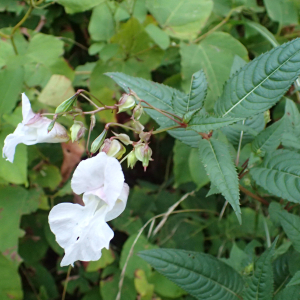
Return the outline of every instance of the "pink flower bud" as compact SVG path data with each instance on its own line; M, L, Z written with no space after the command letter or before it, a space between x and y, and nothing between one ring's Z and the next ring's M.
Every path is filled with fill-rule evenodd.
M114 157L118 159L120 159L126 151L124 145L117 140L116 139L110 140L112 139L106 139L105 138L104 143L100 149L100 151L104 152L109 156Z
M123 94L119 101L117 105L119 109L118 108L118 113L125 111L129 109L132 109L135 105L135 98L132 96L127 94Z

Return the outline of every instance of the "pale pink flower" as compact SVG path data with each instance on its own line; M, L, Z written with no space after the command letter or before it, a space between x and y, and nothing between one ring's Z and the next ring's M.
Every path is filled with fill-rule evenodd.
M55 235L58 243L65 251L65 255L60 266L73 265L76 260L89 261L95 261L101 258L101 250L104 248L109 248L109 243L114 235L112 229L105 223L117 217L124 211L129 193L129 187L124 181L124 176L119 161L113 157L107 156L103 151L96 156L85 160L80 163L74 172L71 184L73 191L77 194L83 194L83 198L84 206L78 204L66 203L59 204L52 208L49 215L49 220L50 228Z
M19 123L15 131L7 136L4 142L3 153L3 157L7 159L8 161L13 162L14 159L15 149L18 144L22 143L26 145L31 145L39 143L59 143L68 141L69 139L66 129L61 125L56 122L53 128L48 134L48 127L52 120L42 116L40 114L36 114L32 111L30 102L27 96L23 92L22 97L22 111L23 119L22 123Z

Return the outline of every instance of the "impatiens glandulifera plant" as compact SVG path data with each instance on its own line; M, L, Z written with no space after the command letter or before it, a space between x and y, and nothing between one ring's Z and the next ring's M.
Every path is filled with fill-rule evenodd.
M54 206L49 215L49 223L59 245L64 248L65 254L61 265L72 265L77 260L91 261L100 259L102 248L108 248L114 233L106 223L120 215L125 208L129 192L120 165L126 158L128 166L133 168L139 160L146 171L152 159L151 136L167 131L185 147L196 148L200 162L196 175L200 178L206 178L198 188L210 183L210 189L207 195L220 194L225 198L220 218L224 214L227 204L231 205L239 224L243 224L243 216L239 195L246 195L262 205L270 206L270 214L283 228L296 250L300 250L300 217L288 213L290 202L300 204L300 125L300 115L296 104L290 99L284 97L300 74L300 39L295 39L260 56L247 64L239 58L234 60L231 76L224 86L221 96L208 104L206 98L207 90L215 88L208 85L204 71L200 70L193 75L188 93L160 84L120 73L106 73L126 92L117 104L109 106L94 104L101 101L85 90L78 90L76 94L58 106L53 116L53 121L46 121L49 137L58 125L57 120L63 116L69 115L75 119L72 131L72 140L76 141L84 136L83 124L77 123L76 117L90 114L91 120L87 140L87 159L80 163L74 173L71 186L75 194L83 194L84 205L64 203ZM207 254L173 249L156 249L140 252L140 256L157 270L197 299L265 299L297 299L293 295L299 295L299 277L298 272L287 286L282 286L274 291L274 274L272 262L278 237L271 243L266 220L262 215L269 247L256 261L254 251L260 244L247 245L244 250L233 248L229 259L222 261ZM121 290L129 258L144 229L150 224L149 238L157 234L175 208L193 192L185 195L164 214L154 217L146 223L133 242L123 266L117 299L121 297ZM127 111L132 114L130 123L124 124L113 122L106 124L103 132L89 146L91 133L95 125L95 114L105 110ZM279 100L285 103L285 114L268 126L270 110ZM161 127L147 131L139 120L144 111ZM76 100L80 95L96 107L91 111L82 111L76 107ZM133 131L138 138L134 142L126 133L114 133L108 138L111 127L120 127L127 131ZM279 197L286 209L270 203L266 197ZM34 143L52 141L41 135L37 131ZM12 152L7 147L9 136L4 148L4 155L9 158ZM30 121L23 113L23 127L32 125ZM154 221L159 217L164 217L153 231ZM17 143L31 144L24 139ZM233 263L235 253L239 254Z

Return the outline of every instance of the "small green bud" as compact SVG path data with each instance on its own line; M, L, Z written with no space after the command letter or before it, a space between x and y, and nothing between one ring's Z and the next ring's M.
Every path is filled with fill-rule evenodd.
M144 110L140 103L134 108L133 112L133 116L135 120L139 120L141 116L142 115Z
M135 151L133 150L128 154L127 159L127 165L129 169L129 166L132 170L138 160L135 154Z
M132 120L131 123L131 127L132 127L134 128L136 133L141 133L144 129L145 127L138 121Z
M149 161L154 160L151 158L152 154L152 149L147 145L149 144L143 144L143 143L135 146L135 152L136 158L140 161L141 161L145 171L146 171L147 166L149 165Z
M109 139L105 139L104 142L104 143L100 149L100 151L104 152L109 156L116 157L114 158L120 159L126 151L126 150L123 144L121 144L118 140L114 139L113 140Z
M91 115L90 119L91 117L91 126L90 124L91 127L91 131L93 129L96 123L96 119L95 115Z
M74 123L71 127L70 129L71 133L71 138L72 142L79 141L83 136L86 129L83 123L79 121L74 121Z
M139 135L140 139L144 142L148 142L149 141L152 134L152 130L149 132L141 132Z
M133 143L130 139L128 135L126 134L118 134L112 131L113 133L116 137L116 139L120 140L123 144L128 145Z
M127 94L123 94L119 101L117 105L118 107L118 113L125 111L129 109L132 109L135 105L135 98L132 96Z
M72 106L74 106L76 102L77 98L77 94L74 95L60 104L56 109L55 112L56 114L66 112L72 109Z
M90 150L92 154L99 150L99 149L102 145L106 137L107 131L105 128L102 133L94 140L91 146L91 150Z
M56 118L54 118L49 125L47 129L48 133L52 130L55 124L56 120Z

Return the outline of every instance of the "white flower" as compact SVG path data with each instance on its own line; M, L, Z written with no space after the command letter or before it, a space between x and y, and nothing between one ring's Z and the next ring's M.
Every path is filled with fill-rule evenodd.
M101 256L101 250L105 248L109 249L109 242L113 238L114 234L107 222L117 217L124 211L129 193L129 187L124 181L124 176L119 161L112 157L107 156L104 152L100 152L97 156L82 161L75 170L71 183L73 191L77 194L83 194L83 199L85 206L69 203L61 203L52 208L49 215L49 222L51 231L55 234L57 243L65 250L65 255L60 266L72 265L76 260L89 261L97 261Z
M38 143L59 143L68 141L69 138L66 130L63 126L58 123L55 124L52 130L48 133L48 127L52 120L42 116L40 114L36 114L32 111L30 102L27 96L23 92L22 97L22 111L23 119L22 123L19 123L15 131L7 136L4 142L3 153L3 157L8 159L8 161L13 162L14 159L15 149L18 144L21 143L28 145L32 145Z

